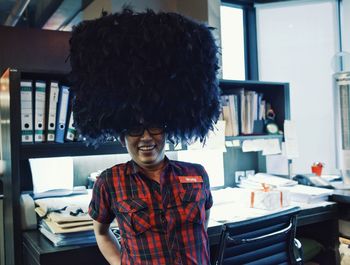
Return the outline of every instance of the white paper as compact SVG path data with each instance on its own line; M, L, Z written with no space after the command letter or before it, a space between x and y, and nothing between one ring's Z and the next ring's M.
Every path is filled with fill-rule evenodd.
M285 149L287 158L290 159L299 157L298 147L297 140L293 140L295 139L291 140L286 140L285 145Z
M271 155L280 154L281 152L280 143L278 139L267 139L266 141L265 139L265 144L263 150L263 155Z
M204 147L203 144L198 141L197 141L192 144L187 146L188 151L189 150L204 150L202 149L209 150L221 150L222 152L226 152L225 141L225 125L226 127L225 121L223 121L219 120L215 126L213 131L210 131L207 138Z
M266 144L266 140L264 139L257 139L253 140L253 146L254 144L255 151L263 151L265 148Z
M72 157L61 157L57 158L43 158L29 159L32 174L33 186L33 190L34 194L56 189L67 189L72 190L74 178L73 173L73 161Z
M208 174L210 179L210 183L211 187L220 186L224 186L224 172L223 153L222 151L217 149L218 150L207 150L204 152L201 150L193 150L179 151L177 152L178 160L187 162L196 163L203 165Z
M255 151L255 149L254 142L251 140L244 140L242 143L242 151L245 152L250 152Z
M290 120L285 120L284 123L284 135L285 139L286 155L288 159L296 158L299 157L298 147L298 143L296 131L294 123Z

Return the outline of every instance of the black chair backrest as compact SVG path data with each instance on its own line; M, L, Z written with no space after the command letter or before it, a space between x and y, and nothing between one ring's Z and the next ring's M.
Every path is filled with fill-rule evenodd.
M218 257L216 265L237 265L241 264L248 265L258 265L297 264L293 254L294 240L296 228L296 216L300 210L299 206L282 211L259 217L237 222L227 223L223 225L219 247Z

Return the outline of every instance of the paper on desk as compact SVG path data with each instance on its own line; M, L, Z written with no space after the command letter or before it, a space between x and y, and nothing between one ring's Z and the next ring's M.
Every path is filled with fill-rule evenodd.
M301 185L297 185L295 186L289 188L289 189L291 196L291 200L293 201L305 203L317 203L323 201L327 201L329 195L333 194L333 190L309 186Z
M220 223L239 221L248 219L264 215L270 212L266 211L268 210L264 210L252 208L251 207L236 203L230 203L232 204L228 204L216 205L217 206L211 208L211 212L210 219Z
M291 180L287 178L280 177L265 173L258 173L253 176L251 176L246 179L242 180L241 184L245 184L246 186L244 187L248 188L250 183L251 188L257 187L254 184L261 188L261 184L263 183L276 187L289 187L297 185L297 181Z
M29 159L32 174L33 186L33 190L34 194L57 189L64 189L73 190L73 183L74 179L73 174L73 161L72 157L60 157L58 158L43 158Z

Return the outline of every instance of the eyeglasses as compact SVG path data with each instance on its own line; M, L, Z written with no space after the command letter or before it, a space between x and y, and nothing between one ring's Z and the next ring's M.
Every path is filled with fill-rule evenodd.
M164 133L165 131L166 126L164 125L160 125L154 124L148 125L140 124L140 125L126 129L123 130L124 133L130 136L134 137L138 137L143 135L145 130L147 130L150 135L158 135Z

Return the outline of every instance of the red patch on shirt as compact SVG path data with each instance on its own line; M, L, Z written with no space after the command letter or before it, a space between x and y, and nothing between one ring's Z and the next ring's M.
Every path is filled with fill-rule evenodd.
M178 176L180 183L203 183L203 181L202 176Z

